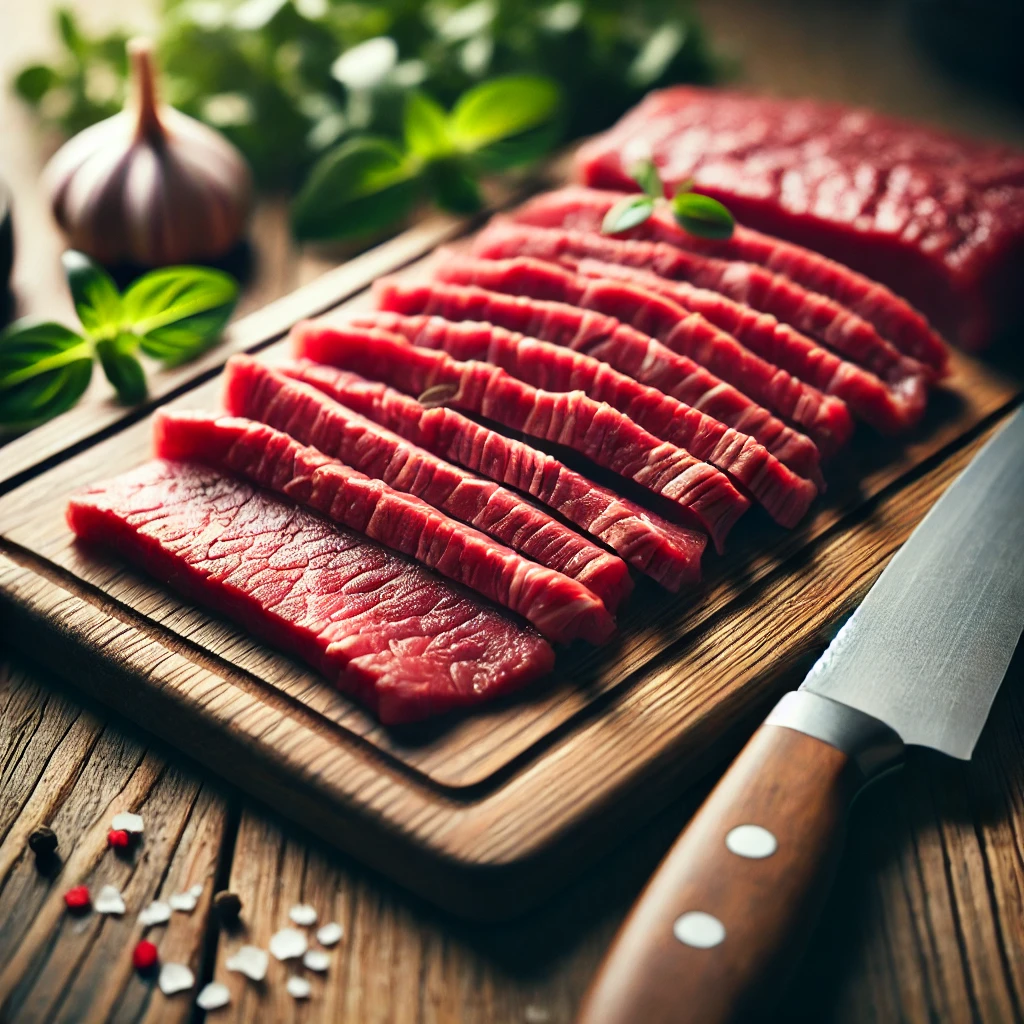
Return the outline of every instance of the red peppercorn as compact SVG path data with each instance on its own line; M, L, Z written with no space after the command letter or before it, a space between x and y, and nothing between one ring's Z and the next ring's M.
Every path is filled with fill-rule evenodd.
M108 831L108 844L110 847L123 849L128 847L130 842L130 837L127 831L123 830L116 830L112 829Z
M64 894L64 900L68 909L75 912L81 912L89 909L91 905L91 897L88 889L84 884L70 889Z
M140 940L135 947L133 951L132 958L133 965L135 969L141 972L151 969L158 962L158 951L156 945L147 940Z

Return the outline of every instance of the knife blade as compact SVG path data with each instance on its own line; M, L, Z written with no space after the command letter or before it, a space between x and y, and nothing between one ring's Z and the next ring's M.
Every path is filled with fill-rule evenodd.
M861 788L901 763L906 745L926 746L956 758L969 759L1024 629L1024 409L983 448L912 533L797 690L785 695L741 752L666 856L618 933L584 1001L577 1024L667 1024L679 1021L714 1024L763 1016L815 920L840 854L848 807Z

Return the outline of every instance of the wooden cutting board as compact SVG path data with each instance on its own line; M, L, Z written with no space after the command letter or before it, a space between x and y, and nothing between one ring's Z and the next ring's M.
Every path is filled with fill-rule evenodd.
M189 605L124 564L76 546L63 520L68 493L145 461L150 451L150 418L122 414L99 426L76 422L66 447L54 446L59 424L22 440L5 468L10 448L0 454L0 613L5 637L86 690L319 835L450 910L474 917L508 916L529 907L667 802L686 782L729 753L753 725L752 715L799 674L956 473L1016 402L1020 385L959 354L922 427L899 444L863 431L828 476L830 489L800 529L784 532L755 509L733 531L727 556L706 555L703 584L673 597L643 578L622 614L617 639L599 649L578 645L560 651L554 675L526 692L470 715L403 730L387 730L304 666L223 620ZM369 308L369 295L353 290L452 234L451 224L426 233L422 227L363 259L364 277L351 268L251 318L228 348L261 351L270 362L288 356L282 334L294 321L329 309ZM217 408L220 380L216 358L176 385L166 404L182 408ZM401 271L422 277L422 260Z

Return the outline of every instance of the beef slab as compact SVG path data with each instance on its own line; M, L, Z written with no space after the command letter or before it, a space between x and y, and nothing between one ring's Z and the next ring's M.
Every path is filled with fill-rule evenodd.
M436 401L484 416L494 421L567 448L667 499L679 513L707 530L720 551L732 526L749 505L724 474L675 446L657 439L611 407L588 398L583 392L553 393L530 387L489 363L457 361L440 352L421 349L386 331L310 321L295 327L292 336L296 355L348 369L419 396L431 390Z
M527 501L495 483L460 468L327 397L323 392L283 375L249 356L234 356L225 367L224 406L231 414L261 421L371 477L379 478L392 488L415 495L450 516L472 526L538 562L576 580L601 597L612 613L633 587L625 563Z
M354 319L355 324L379 327L403 336L415 344L444 351L458 360L479 360L493 363L529 384L552 391L582 390L595 400L608 403L655 436L672 443L726 472L750 491L782 526L793 526L800 521L816 495L816 486L786 468L757 443L666 395L636 381L589 356L489 324L472 321L452 322L436 316L404 316L384 312Z
M702 532L672 523L588 479L545 452L482 425L452 409L441 407L427 408L413 398L383 384L322 364L304 360L282 366L282 373L314 387L418 445L442 457L530 495L609 546L627 562L674 592L700 579L700 560L708 539Z
M670 187L691 176L700 190L727 202L741 222L810 247L884 281L911 300L963 345L982 345L1003 317L1021 312L1019 277L1024 264L1024 152L1001 145L964 139L867 111L817 101L776 99L723 91L681 87L651 94L612 129L581 149L577 163L584 182L606 188L635 188L627 173L641 149L653 158ZM905 329L907 342L929 347L928 335L885 295L874 294L841 267L749 230L724 245L710 248L769 265L819 291L824 290L893 334Z
M422 500L389 487L383 481L372 479L267 425L239 417L160 410L154 419L154 445L157 455L171 459L203 462L221 470L244 476L249 482L278 492L417 561L529 620L541 633L553 640L567 642L581 637L597 644L606 641L614 630L614 622L600 599L578 582L527 559L476 530L446 516Z
M592 232L540 227L496 217L474 240L473 253L489 260L528 255L562 264L586 276L622 278L665 293L687 308L695 310L755 352L825 392L841 398L856 415L884 432L896 432L916 425L925 410L930 373L922 364L905 357L878 335L874 328L831 300L799 290L759 267L741 265L769 284L757 295L738 287L737 264L687 253L664 243L633 241ZM792 326L794 321L848 355L844 359ZM766 304L775 307L789 322L763 310ZM742 299L729 297L730 290Z
M440 251L434 271L438 280L561 302L595 310L614 317L661 341L666 347L688 357L736 387L754 401L797 426L827 454L833 453L849 439L853 423L844 402L823 393L743 348L732 336L721 331L699 314L690 311L657 292L627 282L589 279L541 260L525 257L495 261L479 260Z
M353 532L202 465L159 460L89 489L70 499L66 515L71 529L84 541L109 547L191 600L234 619L258 637L303 658L344 691L366 704L386 724L404 723L479 703L522 686L552 669L555 652L532 628L524 627L427 570Z

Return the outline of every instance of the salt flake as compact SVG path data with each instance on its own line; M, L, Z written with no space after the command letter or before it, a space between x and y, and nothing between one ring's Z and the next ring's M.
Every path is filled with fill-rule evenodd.
M326 972L330 963L330 958L328 954L322 950L310 949L305 954L302 961L305 967L316 972Z
M296 999L304 999L308 998L311 992L311 986L309 981L301 977L293 976L288 979L286 987L287 992Z
M140 913L138 919L140 924L147 927L164 923L170 919L171 913L171 908L168 903L161 901L153 901L145 908Z
M122 812L115 815L111 823L111 828L114 830L127 832L131 834L142 834L144 830L144 826L143 819L140 815L129 812Z
M101 888L94 899L94 908L99 913L120 915L125 913L125 904L121 894L115 886L107 884Z
M280 961L302 957L308 947L306 936L295 928L284 928L275 933L269 941L269 949L271 954Z
M241 973L252 980L258 982L263 980L267 971L269 959L267 952L257 947L250 945L243 945L235 954L227 959L225 965L228 970Z
M194 984L194 976L191 970L185 965L174 963L164 963L161 969L158 983L161 990L165 995L171 995L191 988Z
M197 904L197 898L190 892L184 892L171 895L168 902L171 908L176 911L186 912L190 912L194 910Z
M202 883L195 883L188 891L197 901L202 894L204 887Z
M227 1005L230 1001L230 991L224 984L217 982L210 982L200 991L195 1003L204 1010L213 1010Z
M317 931L316 936L319 943L324 946L331 946L340 941L344 934L342 926L336 922L331 922L324 925Z
M299 904L292 907L289 912L289 917L292 922L301 926L311 926L317 921L317 911L313 906L306 904Z

